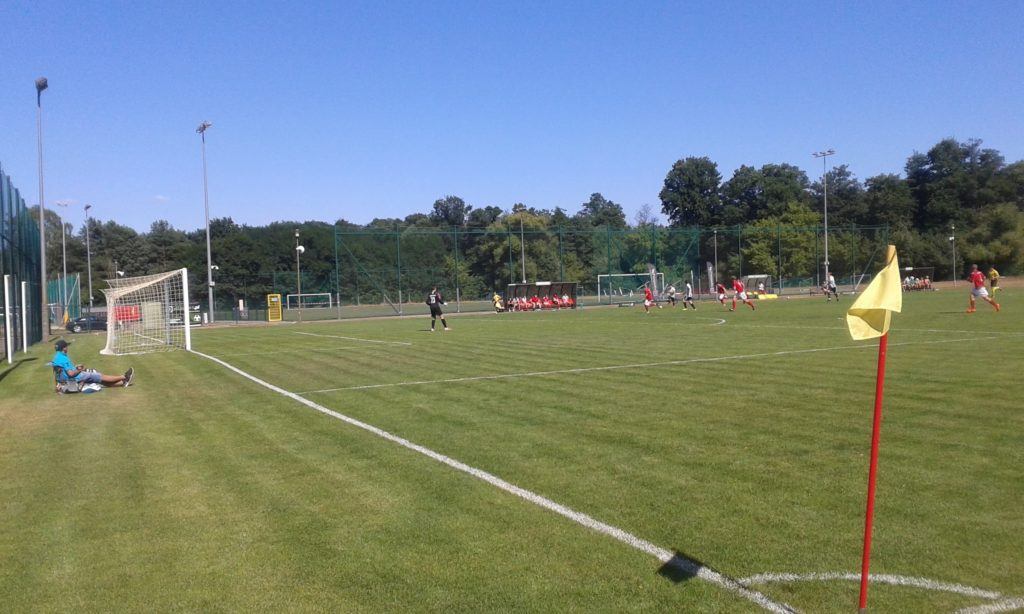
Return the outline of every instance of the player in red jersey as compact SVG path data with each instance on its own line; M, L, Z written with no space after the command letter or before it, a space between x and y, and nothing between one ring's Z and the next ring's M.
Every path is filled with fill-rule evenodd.
M732 282L734 293L732 301L732 307L729 311L735 311L737 300L738 299L749 306L752 310L756 310L755 306L752 301L749 300L745 291L744 284L735 277L732 277Z
M724 307L726 303L725 304L726 298L726 289L723 283L716 283L716 289L717 297L719 301Z
M650 287L645 284L644 289L644 305L645 313L649 314L651 305L654 303L654 299L653 294Z
M1000 305L990 298L987 290L985 287L986 276L978 269L978 264L973 264L968 279L972 284L969 306L967 313L974 313L976 310L976 298L980 298L991 304L996 311L1000 311Z

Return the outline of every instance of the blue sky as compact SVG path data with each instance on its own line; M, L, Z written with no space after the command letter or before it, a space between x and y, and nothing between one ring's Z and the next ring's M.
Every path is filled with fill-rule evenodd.
M32 204L36 198L35 77L46 76L51 84L44 96L46 199L75 202L70 219L80 224L82 203L93 203L96 216L144 229L161 217L180 228L197 229L203 222L200 144L195 128L204 118L214 122L208 136L211 215L256 225L280 219L361 221L428 211L434 199L455 193L474 206L515 204L575 210L595 191L624 205L630 217L646 202L659 209L658 192L671 163L684 156L709 155L726 178L741 164L794 163L816 176L821 168L809 153L831 146L861 179L882 172L901 172L907 156L946 137L979 138L1012 161L1024 158L1024 2L716 2L712 3L550 2L322 3L0 2L0 86L0 162Z

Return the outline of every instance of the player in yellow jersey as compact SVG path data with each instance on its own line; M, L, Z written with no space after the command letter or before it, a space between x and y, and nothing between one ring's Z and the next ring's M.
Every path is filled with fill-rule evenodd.
M1000 290L999 283L1000 274L999 273L994 266L991 266L988 272L988 276L993 297Z

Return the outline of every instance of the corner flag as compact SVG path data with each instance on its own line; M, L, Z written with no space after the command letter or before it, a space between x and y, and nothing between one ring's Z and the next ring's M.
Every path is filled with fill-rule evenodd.
M887 247L886 259L887 265L880 271L854 303L847 313L846 320L851 335L854 340L864 340L879 337L888 333L892 312L901 312L902 304L902 291L900 281L900 274L895 246Z
M861 613L866 612L876 482L880 439L888 333L893 312L900 312L902 307L902 294L899 269L895 246L889 245L887 249L885 266L847 312L847 324L853 340L864 340L879 337L875 398L863 549L859 605Z

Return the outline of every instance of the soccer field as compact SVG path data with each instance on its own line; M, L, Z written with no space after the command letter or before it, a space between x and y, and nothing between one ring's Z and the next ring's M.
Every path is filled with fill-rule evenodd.
M70 356L103 370L137 369L136 387L59 398L47 390L49 348L37 348L26 361L0 371L0 595L10 611L49 610L615 611L650 610L727 612L781 609L846 612L856 609L877 343L851 341L843 317L850 303L815 300L766 301L733 313L706 302L697 309L596 308L549 313L483 314L450 317L451 332L431 332L424 317L195 330L193 355L183 352L127 357L99 357L103 336L75 335ZM965 315L966 292L910 293L891 331L872 562L871 610L880 612L991 611L1024 607L1024 417L1016 385L1024 370L1024 290L1004 290L1000 314L981 303L976 314Z

